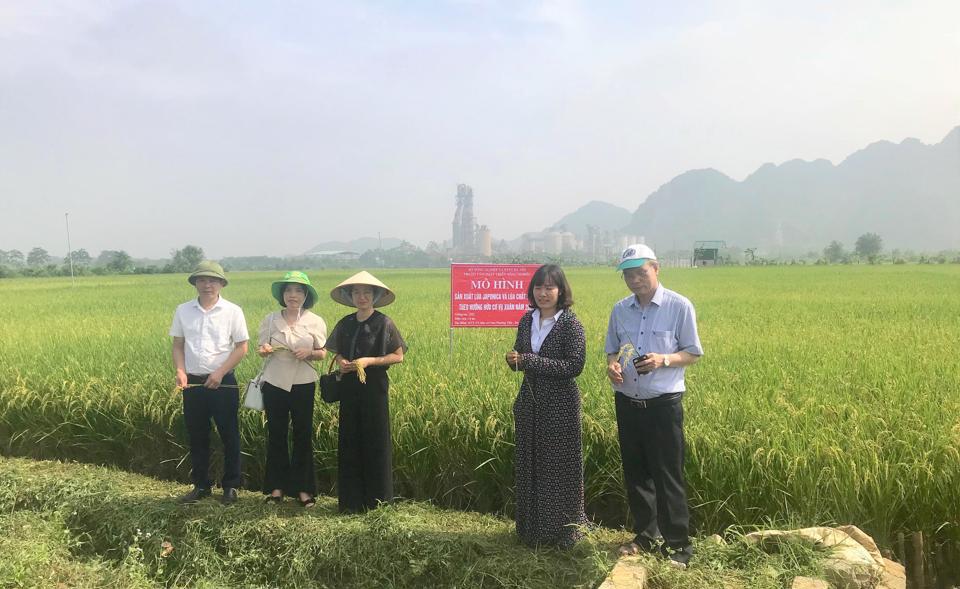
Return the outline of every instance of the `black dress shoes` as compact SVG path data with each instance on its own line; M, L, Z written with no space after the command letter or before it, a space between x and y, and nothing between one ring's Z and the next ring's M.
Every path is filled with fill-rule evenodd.
M692 546L688 544L679 548L675 548L664 545L661 549L662 554L668 559L668 563L675 568L686 569L694 553Z
M225 487L223 491L223 495L221 499L222 504L226 505L230 505L234 503L238 500L238 489L231 487Z
M211 491L209 488L205 488L194 486L192 490L184 495L180 496L177 501L181 504L191 504L195 503L201 499L211 496Z

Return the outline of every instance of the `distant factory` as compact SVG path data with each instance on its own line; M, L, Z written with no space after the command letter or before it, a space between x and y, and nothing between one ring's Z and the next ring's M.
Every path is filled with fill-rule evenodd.
M484 256L488 257L492 255L492 241L490 229L485 225L478 225L475 217L473 203L473 189L464 183L457 186L456 203L456 209L452 223L452 247L454 256Z
M558 254L560 253L576 251L580 249L580 243L575 234L568 231L551 230L542 232L532 232L524 233L521 237L521 252L541 252Z
M600 261L614 257L630 243L644 243L644 236L632 235L620 230L606 230L590 225L579 235L571 231L563 224L543 231L525 233L511 242L501 241L497 242L497 252L543 253L555 255L574 254ZM452 241L445 243L451 259L465 261L492 257L493 245L490 229L485 225L479 225L475 214L473 189L468 185L459 183L455 197L456 207L452 223Z
M524 233L520 239L520 251L534 253L567 254L576 252L586 254L598 259L603 259L614 256L629 244L634 243L644 243L644 237L631 235L618 231L603 231L591 226L587 226L587 234L581 237L562 227L552 228L546 231Z

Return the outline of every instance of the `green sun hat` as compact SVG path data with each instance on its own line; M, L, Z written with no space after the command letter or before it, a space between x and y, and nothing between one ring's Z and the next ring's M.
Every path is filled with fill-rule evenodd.
M281 306L285 307L286 305L283 299L283 290L287 284L300 284L306 289L307 295L303 307L305 310L311 308L316 302L318 298L318 293L312 285L307 275L301 271L287 271L281 279L272 283L271 289L273 297L278 301Z
M228 284L223 267L218 263L211 260L204 260L199 262L192 273L188 276L188 281L191 285L195 285L196 279L200 276L218 278L223 281L224 287Z

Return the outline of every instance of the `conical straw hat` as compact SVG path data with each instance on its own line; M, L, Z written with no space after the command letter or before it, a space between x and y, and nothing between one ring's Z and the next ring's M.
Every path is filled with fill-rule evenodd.
M374 303L373 307L382 307L391 304L396 298L392 290L379 280L367 271L361 271L340 283L331 291L330 295L333 300L345 306L355 307L350 294L348 287L355 285L368 285L380 289L381 293L379 298Z

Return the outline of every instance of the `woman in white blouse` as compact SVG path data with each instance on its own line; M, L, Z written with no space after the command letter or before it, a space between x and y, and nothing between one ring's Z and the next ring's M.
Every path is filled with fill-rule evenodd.
M296 498L303 507L313 507L315 503L316 485L313 455L313 415L315 391L318 374L310 362L325 358L326 326L322 318L308 310L317 302L317 293L304 272L290 271L272 285L272 294L282 307L279 311L268 314L260 324L257 354L267 359L264 364L262 392L268 427L266 468L263 487L267 502L281 503L285 495ZM288 448L288 427L292 423L292 456Z

